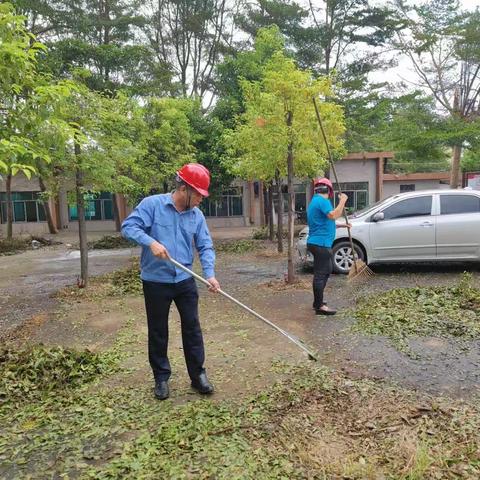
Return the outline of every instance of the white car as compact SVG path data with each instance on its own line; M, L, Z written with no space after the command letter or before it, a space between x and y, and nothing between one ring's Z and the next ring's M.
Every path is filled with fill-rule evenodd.
M427 190L394 195L349 216L349 221L355 249L359 258L368 264L404 262L480 261L480 191L472 190ZM333 246L334 272L339 273L347 273L352 265L352 253L346 228L337 229ZM313 257L307 250L308 226L299 233L297 245L300 262L304 265L313 265ZM338 223L345 223L344 219L340 218Z

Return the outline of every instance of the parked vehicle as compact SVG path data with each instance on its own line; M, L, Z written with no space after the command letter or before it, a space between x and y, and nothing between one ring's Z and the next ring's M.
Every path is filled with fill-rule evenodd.
M368 264L405 262L480 261L480 191L465 190L434 190L402 193L387 198L349 216L349 221L352 225L351 231L357 256ZM352 265L352 253L346 229L338 229L333 246L334 272L339 273L347 273ZM301 264L308 266L313 265L313 258L306 248L308 233L308 226L299 233L297 248Z

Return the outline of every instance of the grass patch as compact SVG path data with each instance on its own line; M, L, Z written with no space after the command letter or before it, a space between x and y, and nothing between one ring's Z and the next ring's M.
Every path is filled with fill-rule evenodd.
M374 296L370 296L360 299L354 314L357 321L353 328L358 331L372 335L381 335L390 338L398 349L412 356L414 356L408 346L408 338L414 336L453 337L466 340L480 338L480 290L472 285L472 275L465 273L458 285L451 287L422 287L394 289Z
M259 249L264 248L263 242L254 240L242 239L243 240L225 241L220 241L215 243L215 251L218 252L240 254L250 252Z
M93 391L83 388L66 395L59 394L20 406L0 407L0 474L8 478L54 478L61 475L70 478L99 479L153 479L160 478L191 479L277 479L334 478L365 479L393 478L397 479L480 478L480 412L476 406L445 400L435 400L366 380L356 381L333 375L325 369L305 364L288 368L288 379L252 397L236 401L195 400L179 405L152 399L150 386Z
M88 249L107 249L128 248L132 248L137 246L135 243L128 240L119 235L107 235L98 240L88 242Z

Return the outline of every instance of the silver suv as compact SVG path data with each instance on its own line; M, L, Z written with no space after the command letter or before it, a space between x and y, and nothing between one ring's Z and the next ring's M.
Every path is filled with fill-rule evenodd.
M355 213L349 217L354 246L359 258L370 264L396 262L480 261L480 191L468 190L432 190L404 193L392 196ZM333 245L334 271L338 273L347 273L352 265L352 254L346 229L337 229L336 237ZM308 233L308 226L300 232L297 244L297 248L300 260L304 265L313 265L313 258L306 248Z

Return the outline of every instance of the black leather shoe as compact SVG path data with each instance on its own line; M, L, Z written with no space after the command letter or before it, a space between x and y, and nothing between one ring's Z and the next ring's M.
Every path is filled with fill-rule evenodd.
M319 308L321 309L316 309L315 312L316 315L334 315L337 313L336 310L330 309L329 308L325 309Z
M166 400L169 396L169 391L168 382L166 381L157 381L155 384L154 393L157 399L162 400Z
M192 379L191 386L200 393L203 394L209 394L213 393L214 389L213 385L210 383L207 377L206 373L201 373L196 379Z

